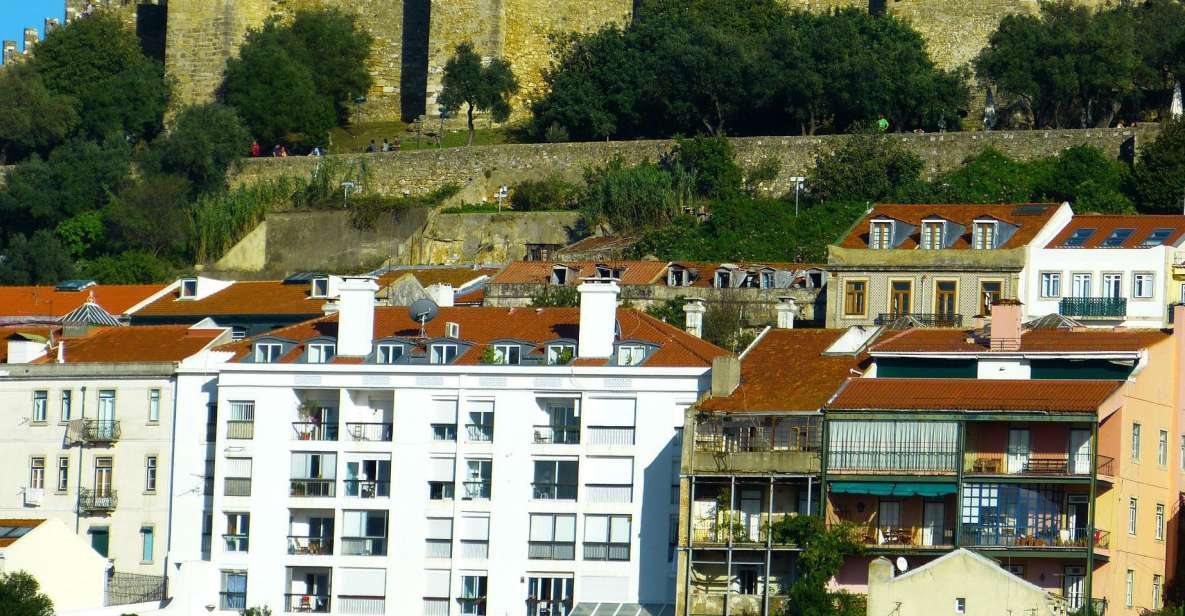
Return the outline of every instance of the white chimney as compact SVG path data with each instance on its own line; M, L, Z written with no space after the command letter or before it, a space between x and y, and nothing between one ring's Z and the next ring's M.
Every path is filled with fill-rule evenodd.
M339 285L337 354L345 356L365 356L371 354L373 339L375 303L375 292L379 290L374 277L360 276L356 277L344 277Z
M703 328L703 317L706 310L703 299L699 298L688 298L684 304L683 309L685 316L685 330L694 336L702 338Z
M620 289L613 279L587 278L578 287L580 302L579 338L578 354L579 358L607 358L612 355L615 339L617 299Z
M795 300L791 297L778 297L779 301L775 308L777 316L777 327L780 329L793 329L796 316L797 309Z
M454 306L454 291L451 284L442 283L438 283L428 286L425 290L429 298L440 307L450 307Z

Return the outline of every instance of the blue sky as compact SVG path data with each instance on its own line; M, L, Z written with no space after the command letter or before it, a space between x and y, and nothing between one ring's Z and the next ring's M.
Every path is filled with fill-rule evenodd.
M23 37L22 32L25 27L35 27L44 37L44 18L49 17L55 17L61 20L64 15L64 0L0 0L0 40L18 40L18 50L21 46Z

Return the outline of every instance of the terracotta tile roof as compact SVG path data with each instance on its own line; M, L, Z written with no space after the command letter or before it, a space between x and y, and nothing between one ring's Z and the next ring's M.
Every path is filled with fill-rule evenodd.
M1049 248L1075 249L1090 248L1149 248L1161 245L1143 246L1143 242L1156 229L1166 229L1171 232L1163 238L1163 245L1176 245L1185 235L1185 215L1111 215L1079 214L1074 216L1064 229L1044 247ZM1079 229L1095 229L1094 233L1079 246L1065 246L1064 242ZM1102 246L1104 242L1118 229L1131 229L1130 235L1119 244L1111 246Z
M879 410L986 411L1004 411L1071 412L1094 413L1105 400L1122 386L1123 381L1103 380L1020 380L853 378L844 384L835 398L827 405L827 409L836 411Z
M379 276L377 283L380 289L409 274L415 277L420 284L425 287L435 284L449 284L456 289L482 276L494 277L501 269L496 267L482 267L476 269L472 267L425 267L421 268L410 267L391 270Z
M741 384L730 396L709 398L700 404L699 408L710 411L747 412L818 411L851 374L852 369L863 370L868 362L868 356L826 356L820 355L847 330L841 329L772 329L767 332L756 345L747 352L741 363Z
M460 341L475 344L455 361L455 365L479 365L483 346L498 340L518 340L538 344L562 338L579 339L579 308L442 307L436 318L426 325L427 338L444 338L446 322L454 322L460 326ZM642 367L710 367L712 358L727 354L724 350L654 318L634 310L618 309L617 314L621 329L621 340L638 340L657 344L660 348L647 358ZM375 307L374 339L386 337L413 338L419 336L419 325L409 317L406 307ZM334 314L276 330L264 335L302 342L318 336L336 337L338 315ZM237 352L236 360L246 355L257 337L225 345L219 349ZM302 345L298 345L282 359L282 363L294 361L300 356ZM598 359L587 365L608 365L606 360Z
M491 280L489 284L546 284L550 281L554 267L559 264L579 271L574 277L577 283L580 278L595 276L598 262L586 261L555 262L551 261L519 261L510 263L496 276ZM641 285L654 284L665 275L667 263L662 261L607 261L602 264L618 269L624 269L621 275L620 284L627 285Z
M726 263L720 262L703 262L677 261L670 264L672 266L680 266L687 269L697 271L698 275L690 286L704 288L709 288L713 286L714 272ZM811 269L826 269L826 264L805 263L773 262L732 262L726 264L734 266L740 271L757 270L767 267L777 270L784 270L793 271ZM667 280L665 274L659 279L659 284L666 286Z
M30 316L61 317L82 305L93 291L97 303L112 315L121 315L132 307L165 288L163 284L152 285L96 285L80 291L58 291L52 286L0 286L0 317L25 317Z
M568 245L558 250L557 254L561 255L586 252L593 252L603 250L623 251L631 247L637 242L636 238L631 237L609 236L596 236L583 239Z
M65 346L64 356L65 364L91 363L177 362L193 355L207 347L224 333L224 329L191 329L189 325L146 325L142 326L100 328L94 329L87 336L78 338L68 337L63 339ZM46 356L37 363L49 363L55 358Z
M1040 353L1075 352L1136 352L1171 336L1169 331L1154 329L1134 329L1114 330L1090 328L1083 331L1064 329L1027 329L1022 332L1020 352ZM872 353L984 353L989 351L989 339L974 330L931 328L916 328L885 336L870 349Z
M20 539L23 535L15 536L1 536L11 529L20 528L26 528L31 529L35 528L45 521L44 519L0 519L0 548L6 547L11 545Z
M168 294L137 311L135 316L205 316L228 315L307 315L311 317L322 313L322 307L326 300L322 298L312 298L310 283L296 283L286 284L281 281L238 281L217 292L198 300L180 299L177 291Z
M1027 245L1045 225L1058 209L1059 204L989 204L981 205L959 204L878 204L853 227L850 233L837 244L843 248L868 248L870 225L871 219L887 217L919 227L912 235L901 243L896 249L914 249L918 247L921 220L933 216L938 216L966 227L964 234L946 249L971 249L972 220L979 218L990 217L1019 226L1017 230L1000 248L1007 249Z

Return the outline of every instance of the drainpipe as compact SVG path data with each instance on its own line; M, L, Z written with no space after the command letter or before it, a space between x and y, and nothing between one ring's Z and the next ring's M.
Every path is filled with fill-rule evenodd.
M966 458L966 421L964 420L957 424L959 446L958 447L956 497L955 507L956 517L954 532L954 545L956 549L962 546L962 522L961 518L964 477L964 466Z
M771 569L772 551L772 508L773 502L774 476L769 477L769 485L767 499L766 546L765 551L765 579L763 585L763 605L762 616L768 616L769 612L769 589Z
M1095 516L1097 492L1098 418L1092 424L1091 447L1091 467L1090 498L1088 502L1088 515L1087 562L1085 584L1085 598L1087 609L1086 616L1092 616L1094 608L1092 590L1095 543Z
M76 484L76 526L75 530L76 536L80 531L81 505L82 471L85 445L84 441L79 441L79 454ZM79 418L85 426L85 413L86 385L80 387Z
M169 559L171 552L173 533L173 521L175 490L174 488L176 468L177 417L178 399L178 376L174 373L172 388L173 403L169 465L169 492L167 520L166 552L163 559L163 582L164 586L162 600L168 595L169 569Z
M728 536L726 558L726 587L724 611L725 616L731 614L732 578L733 534L734 527L733 514L735 507L736 476L731 474L729 486L730 491L729 508L727 515L724 519L727 521L727 532ZM719 518L719 512L717 514Z

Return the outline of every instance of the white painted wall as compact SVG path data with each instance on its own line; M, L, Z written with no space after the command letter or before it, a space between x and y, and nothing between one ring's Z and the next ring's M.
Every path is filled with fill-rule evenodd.
M1025 270L1022 301L1025 305L1025 319L1058 313L1060 298L1072 296L1073 273L1091 273L1091 297L1102 297L1103 273L1118 273L1122 275L1121 296L1127 299L1127 320L1092 323L1106 325L1123 325L1131 327L1162 327L1167 325L1167 304L1176 299L1167 292L1172 284L1170 262L1177 249L1169 245L1145 249L1111 249L1093 248L1077 249L1055 248L1033 248L1030 253L1030 260ZM1145 299L1133 298L1133 274L1149 272L1154 274L1153 297ZM1061 274L1061 293L1060 297L1041 297L1041 272L1056 272Z
M1019 379L1026 380L1031 377L1031 371L1029 361L1018 358L1000 358L980 357L977 362L977 379Z
M57 520L51 519L42 523L12 544L0 549L0 572L24 571L34 576L40 585L40 591L51 599L56 611L103 607L106 589L107 561L90 547L86 540L75 535L72 528Z

